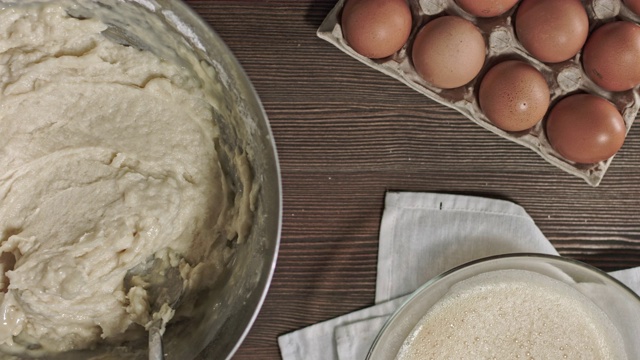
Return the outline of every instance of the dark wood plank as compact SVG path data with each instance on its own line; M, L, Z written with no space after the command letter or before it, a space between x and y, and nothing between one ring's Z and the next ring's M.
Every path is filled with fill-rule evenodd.
M276 336L373 304L378 232L385 191L429 191L478 195L510 200L523 206L562 254L608 270L640 266L640 125L632 129L622 151L618 154L600 186L594 188L550 165L530 151L487 132L456 112L428 99L396 81L353 60L316 36L316 30L336 0L301 1L187 1L220 34L243 65L261 97L271 122L281 161L284 192L284 218L280 256L270 292L256 323L237 354L236 359L275 359L280 358Z

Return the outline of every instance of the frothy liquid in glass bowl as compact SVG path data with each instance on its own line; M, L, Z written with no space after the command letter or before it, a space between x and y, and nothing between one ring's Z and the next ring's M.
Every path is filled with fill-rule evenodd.
M448 294L431 308L418 323L403 345L396 358L398 360L429 359L500 359L626 359L621 336L604 312L579 291L558 280L526 270L499 270L478 275L463 281L452 287Z

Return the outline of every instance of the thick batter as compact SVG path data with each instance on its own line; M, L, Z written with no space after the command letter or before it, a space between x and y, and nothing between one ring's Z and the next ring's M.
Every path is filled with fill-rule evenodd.
M223 111L191 69L132 46L123 46L103 35L108 26L96 19L69 16L67 1L18 3L12 6L0 3L0 288L0 346L5 351L19 353L26 348L56 351L91 347L101 339L115 338L132 326L146 325L151 320L145 288L124 289L123 280L128 270L152 256L170 258L172 266L179 266L188 293L212 284L229 256L226 242L242 234L247 222L247 203L234 193L219 161L219 130L212 118Z

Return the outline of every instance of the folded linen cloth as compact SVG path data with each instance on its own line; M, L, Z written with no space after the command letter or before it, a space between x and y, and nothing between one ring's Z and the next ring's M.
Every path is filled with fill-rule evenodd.
M409 297L406 296L344 315L330 320L315 324L300 330L281 336L278 339L280 349L283 360L295 360L299 359L312 360L338 360L337 345L334 339L334 332L337 327L348 324L353 324L362 320L366 320L382 316L389 316ZM354 333L344 334L349 338L344 340L348 341L355 349L357 341L354 340ZM369 343L362 343L363 347L371 346L374 339L370 339Z
M375 301L376 305L280 336L278 340L283 360L307 359L312 360L359 360L365 358L376 336L389 316L405 301L409 294L433 277L454 267L479 258L507 253L524 252L558 255L556 251L523 208L508 201L478 197L432 193L392 193L387 193L381 225ZM640 293L640 267L610 273L635 291Z
M386 315L363 320L336 327L334 333L336 344L336 348L339 359L364 359L376 338L379 331L384 325L391 315L390 313ZM359 341L352 341L357 338Z

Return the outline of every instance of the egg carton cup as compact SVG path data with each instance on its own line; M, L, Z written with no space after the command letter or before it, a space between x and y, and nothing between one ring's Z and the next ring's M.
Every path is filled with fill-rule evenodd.
M484 75L492 66L505 60L522 60L539 70L548 83L551 96L550 109L563 97L577 93L588 93L600 96L612 102L622 115L628 132L640 108L640 91L637 87L631 90L622 92L613 92L605 91L588 78L581 65L581 51L573 58L560 63L550 64L544 63L531 56L517 40L512 20L518 5L499 17L489 18L477 18L465 12L452 0L408 0L412 13L413 20L411 34L408 41L396 54L384 59L370 59L359 54L350 47L343 36L340 20L341 12L346 0L339 0L318 29L317 36L329 42L345 53L374 69L394 78L431 99L456 110L484 128L504 138L531 149L550 163L567 172L583 179L592 186L599 185L613 158L593 164L579 164L566 159L552 148L545 133L546 117L529 130L518 132L507 132L493 125L483 113L479 106L477 90ZM462 87L451 89L438 88L425 81L414 69L411 59L411 45L416 34L421 27L432 19L444 15L455 15L469 20L480 29L486 44L486 59L482 69L476 78ZM626 20L638 23L640 18L624 6L620 0L583 0L589 19L590 33L601 24L615 20Z

